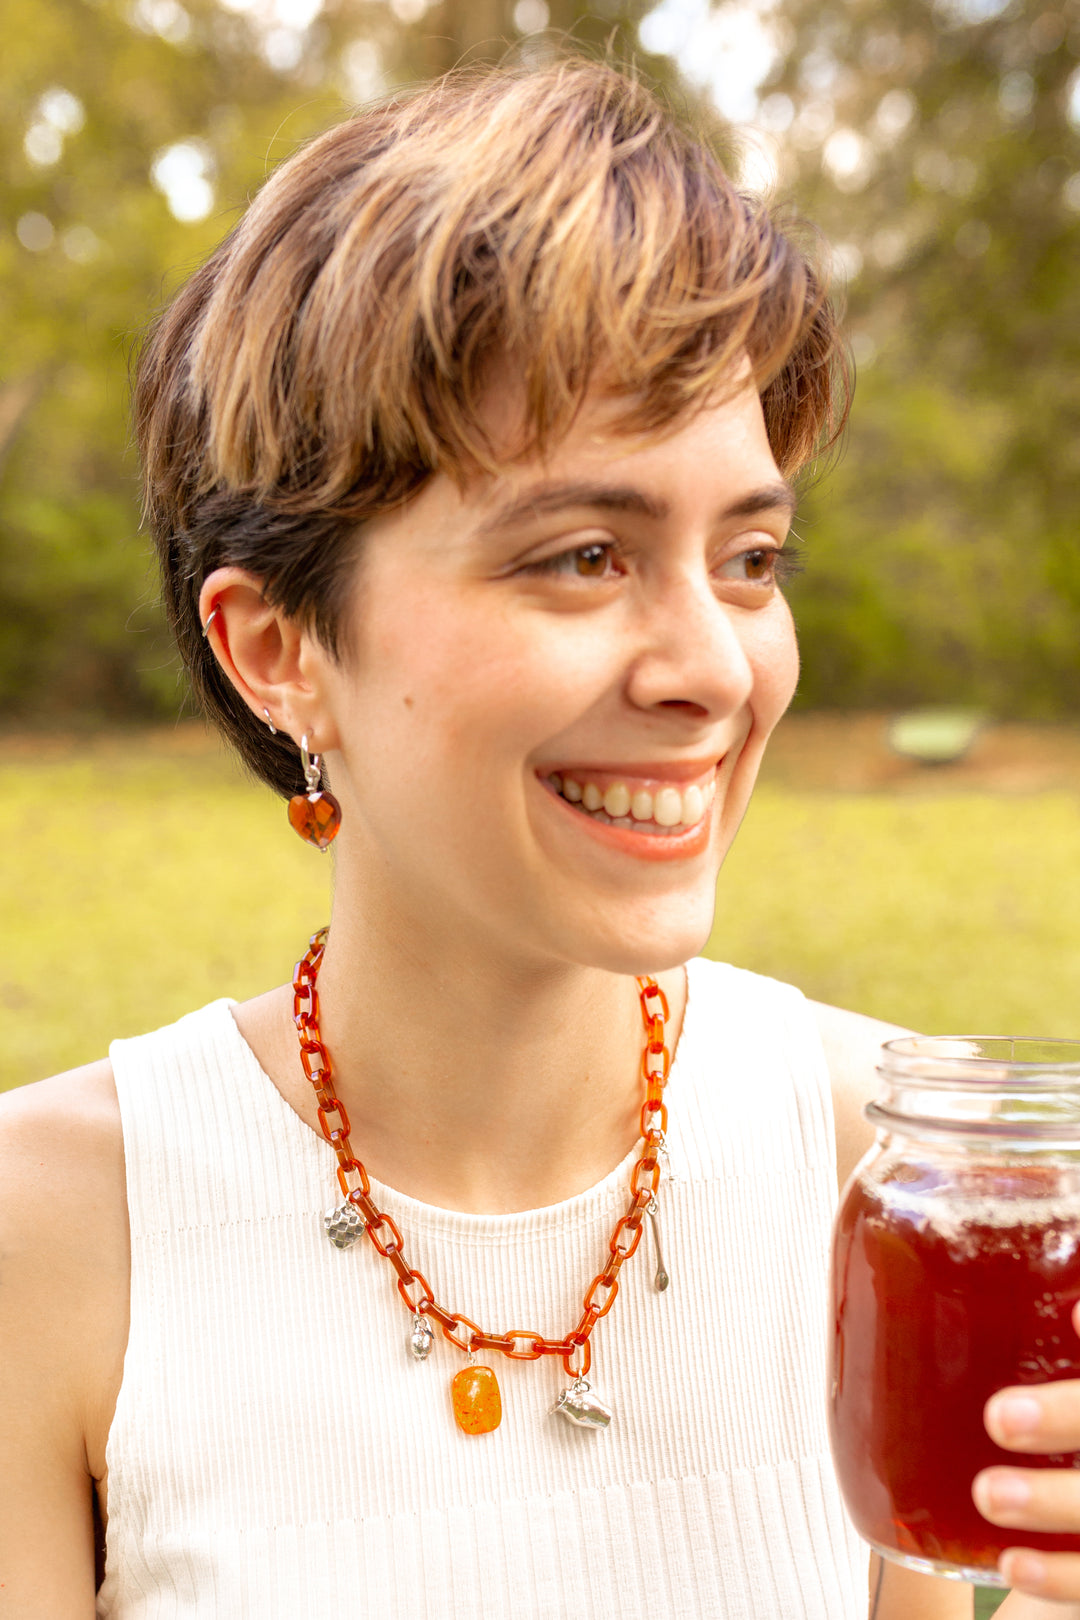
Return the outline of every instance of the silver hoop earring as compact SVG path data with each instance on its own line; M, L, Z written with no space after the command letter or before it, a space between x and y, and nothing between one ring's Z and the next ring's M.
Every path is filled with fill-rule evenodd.
M264 706L263 710L270 733L273 735L277 735L277 729L274 725L268 709Z

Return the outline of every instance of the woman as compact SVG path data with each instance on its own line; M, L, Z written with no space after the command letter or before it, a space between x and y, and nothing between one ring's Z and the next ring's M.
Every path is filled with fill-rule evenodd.
M169 611L198 693L253 769L287 797L296 830L337 852L333 918L287 984L239 1007L224 1000L157 1034L115 1044L109 1060L4 1099L0 1615L281 1615L684 1615L839 1619L867 1613L867 1572L830 1475L822 1414L824 1253L836 1182L867 1144L860 1111L885 1025L804 1002L788 987L693 958L710 932L717 870L744 813L766 739L794 692L797 653L782 584L795 475L838 424L833 320L805 260L650 96L608 68L573 60L540 71L456 77L336 128L287 163L157 326L141 361L136 414ZM937 1620L970 1612L970 1592L892 1568L872 1573L873 1613ZM1031 1449L1080 1444L1080 1393L1065 1384L1045 1392ZM1003 1523L1080 1525L1069 1478L1039 1475L1036 1504ZM1044 1559L1046 1594L1080 1597L1074 1560ZM105 1578L95 1598L93 1501L106 1532ZM1006 1620L1047 1612L1014 1592Z

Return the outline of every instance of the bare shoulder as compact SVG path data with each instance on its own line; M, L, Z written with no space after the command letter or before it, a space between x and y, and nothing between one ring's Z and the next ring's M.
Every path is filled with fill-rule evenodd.
M110 1064L103 1061L0 1096L0 1562L5 1579L0 1613L92 1614L94 1585L93 1482L104 1478L104 1449L121 1375L127 1335L129 1258L122 1131Z
M0 1095L0 1335L15 1333L20 1347L41 1340L58 1387L70 1386L92 1426L92 1387L77 1393L75 1385L113 1367L118 1342L121 1356L126 1337L129 1269L129 1246L122 1127L110 1062L104 1060ZM71 1366L60 1364L70 1352Z
M123 1141L119 1108L110 1061L103 1060L0 1095L0 1216L6 1227L33 1231L36 1218L47 1204L75 1202L79 1210L79 1225L109 1212L118 1190L123 1195Z
M873 1131L863 1115L863 1108L875 1095L877 1087L876 1069L880 1048L885 1041L910 1032L902 1027L822 1003L810 1002L821 1035L830 1074L836 1132L838 1176L841 1186L873 1139Z
M73 1112L78 1114L81 1122L99 1128L113 1124L119 1137L120 1117L111 1062L106 1058L0 1094L0 1129L7 1139L9 1131L17 1132L22 1124L54 1122L62 1124L64 1117Z

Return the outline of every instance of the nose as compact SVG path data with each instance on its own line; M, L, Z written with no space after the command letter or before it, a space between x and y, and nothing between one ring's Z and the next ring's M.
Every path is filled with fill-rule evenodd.
M754 687L754 669L747 651L754 610L731 606L718 599L707 574L688 571L661 583L656 581L641 609L641 648L630 669L626 692L633 705L644 710L681 710L694 719L713 719L737 712L748 702Z

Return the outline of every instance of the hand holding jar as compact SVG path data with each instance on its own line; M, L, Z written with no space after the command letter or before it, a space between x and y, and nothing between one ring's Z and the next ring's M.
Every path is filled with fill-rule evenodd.
M878 1128L878 1142L857 1167L844 1192L834 1231L830 1422L835 1465L848 1509L857 1530L883 1557L927 1573L1015 1588L1061 1601L1080 1597L1080 1042L911 1037L889 1042L882 1050L880 1097L866 1112ZM1035 1612L1017 1595L1001 1611L1003 1617Z
M1047 1599L1080 1601L1080 1473L1074 1460L1080 1452L1080 1379L1068 1379L1044 1385L1012 1386L993 1395L986 1404L984 1416L987 1433L998 1447L1013 1452L1030 1453L1041 1465L1047 1456L1070 1458L1070 1467L1022 1468L1018 1457L1011 1466L996 1465L982 1470L974 1480L973 1499L981 1515L1008 1531L1009 1548L998 1561L1005 1584ZM1075 1543L1077 1550L1048 1553L1037 1549L1043 1540L1040 1531ZM1071 1310L1071 1328L1080 1337L1080 1304Z

